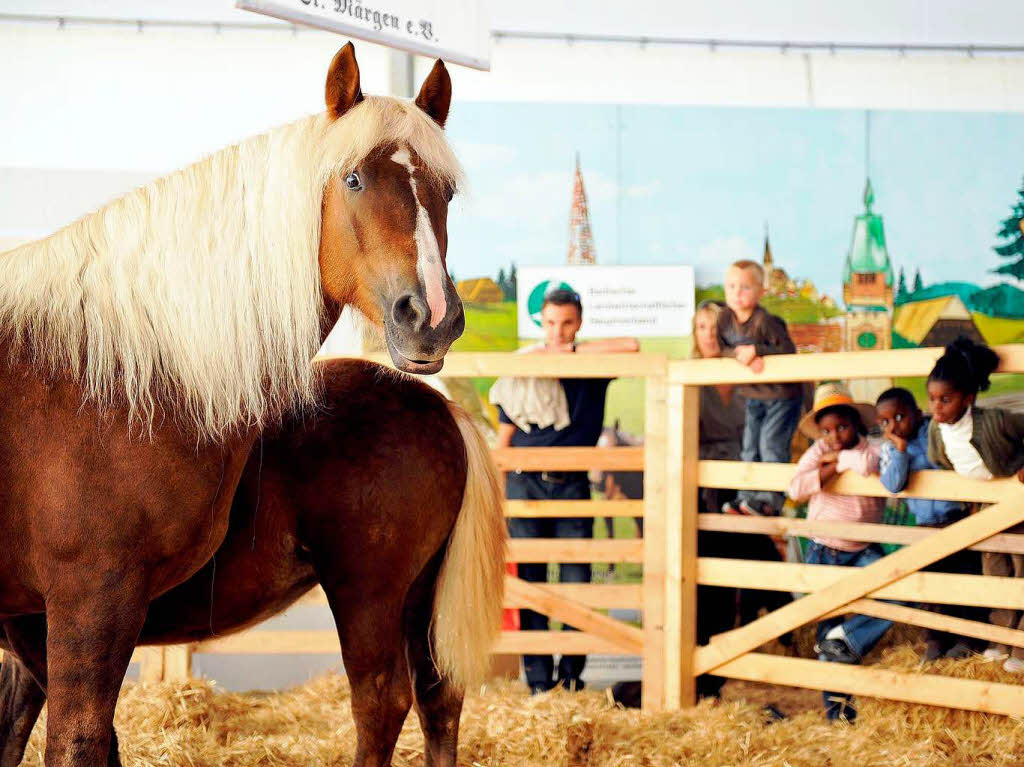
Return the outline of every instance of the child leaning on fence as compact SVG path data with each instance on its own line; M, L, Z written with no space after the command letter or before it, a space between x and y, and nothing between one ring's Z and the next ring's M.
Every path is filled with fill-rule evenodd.
M928 434L928 457L936 465L976 479L1016 476L1024 483L1024 415L995 408L981 408L974 406L977 394L990 388L989 377L998 366L999 356L990 348L961 337L948 346L928 377L927 388L932 421ZM1024 577L1024 555L982 552L982 570L985 575ZM1009 655L1004 664L1005 671L1024 673L1024 648L992 645L985 651L985 656L994 659ZM990 620L994 625L1024 630L1024 614L1016 610L998 609L990 611ZM1024 532L1020 525L1007 532Z
M758 263L746 260L734 262L727 271L724 284L726 306L718 316L718 336L722 356L731 356L757 374L763 370L765 355L790 354L796 351L785 322L780 318L766 311L759 303L764 291L764 271ZM746 399L744 427L740 458L746 462L773 462L788 463L791 457L790 446L801 411L803 391L799 383L757 383L740 385L735 390ZM784 499L781 493L756 490L740 490L734 502L728 502L721 507L725 513L756 515L778 515Z
M839 494L826 489L828 482L840 473L850 470L866 476L878 472L878 450L866 440L867 426L874 422L874 408L864 403L856 403L845 387L832 383L819 386L815 392L813 409L800 421L800 431L815 441L799 460L787 493L793 501L808 501L807 520L880 523L884 507L884 499ZM859 663L892 625L890 621L856 614L848 619L835 618L820 622L817 627L818 642L815 648L820 660L852 664ZM809 542L804 561L811 564L863 567L883 557L885 553L878 544L821 536L816 536ZM824 691L823 696L827 716L831 720L843 718L851 720L856 716L848 695Z
M891 388L881 393L876 402L876 418L885 438L880 449L880 479L884 487L892 493L898 493L906 488L911 472L940 468L928 459L928 438L930 419L923 415L911 392L902 388ZM908 498L906 503L918 526L944 527L966 517L969 511L962 502L955 501ZM926 662L944 655L950 658L966 658L976 649L974 641L966 637L930 629L924 629L925 647L921 657ZM977 574L982 570L979 552L965 548L923 569L929 571L964 574ZM984 620L976 607L956 605L926 605L927 609L961 619Z

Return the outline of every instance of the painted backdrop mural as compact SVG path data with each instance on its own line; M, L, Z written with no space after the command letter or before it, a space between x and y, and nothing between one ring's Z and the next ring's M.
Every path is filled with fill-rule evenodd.
M462 349L515 348L515 298L518 266L567 263L578 155L589 220L590 253L598 264L693 264L700 297L719 295L724 267L742 257L765 262L769 308L785 317L801 350L879 348L941 344L962 332L997 344L1024 340L1024 114L877 112L832 110L464 103L455 108L448 126L472 185L452 210L448 259L471 313Z

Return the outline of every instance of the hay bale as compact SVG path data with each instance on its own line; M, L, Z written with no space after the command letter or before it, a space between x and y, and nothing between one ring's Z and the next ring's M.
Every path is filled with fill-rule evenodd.
M619 708L605 692L553 693L533 697L517 682L498 682L467 697L461 728L460 765L562 765L566 767L667 767L671 765L789 767L808 765L941 767L975 765L1002 767L1024 764L1024 723L1004 717L875 700L861 700L856 725L827 723L820 710L820 693L730 681L721 701L705 701L690 711L654 714ZM116 715L123 761L127 766L186 765L191 767L314 766L352 763L356 736L349 711L350 693L345 677L331 673L286 692L240 694L217 691L209 682L125 686ZM1020 680L980 657L962 661L942 660L921 669L915 648L907 645L886 649L879 664L887 668L1014 683ZM423 762L422 737L413 714L402 731L394 760L396 767L419 767ZM42 765L42 726L34 733L25 765ZM792 716L774 724L761 707L771 702Z

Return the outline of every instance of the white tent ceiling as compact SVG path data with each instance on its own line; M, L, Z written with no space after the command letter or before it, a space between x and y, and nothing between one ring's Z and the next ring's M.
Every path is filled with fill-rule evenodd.
M653 38L686 38L740 41L893 45L1024 46L1024 25L1020 25L1020 0L847 0L824 2L817 0L734 0L696 1L634 0L630 3L580 0L553 3L548 0L486 0L493 29L505 32L568 35L618 35ZM45 15L138 21L273 24L281 23L233 8L232 0L177 0L172 4L159 0L55 0L42 4L35 0L1 0L0 14Z

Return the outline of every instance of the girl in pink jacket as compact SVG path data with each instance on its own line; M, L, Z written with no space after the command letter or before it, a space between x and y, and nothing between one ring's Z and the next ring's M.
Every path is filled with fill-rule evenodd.
M875 411L871 405L856 402L844 387L832 383L819 386L815 393L813 409L800 422L800 432L816 440L800 459L787 493L795 501L808 501L807 519L852 522L881 522L885 499L838 494L827 489L830 480L843 471L854 471L865 476L878 473L879 452L866 440L867 426L873 423ZM856 664L872 649L891 626L890 621L859 615L847 619L835 618L818 623L816 651L820 660ZM822 536L810 540L804 559L809 564L863 567L886 555L879 545ZM824 692L826 715L831 720L843 718L852 721L856 715L849 696L841 693Z

